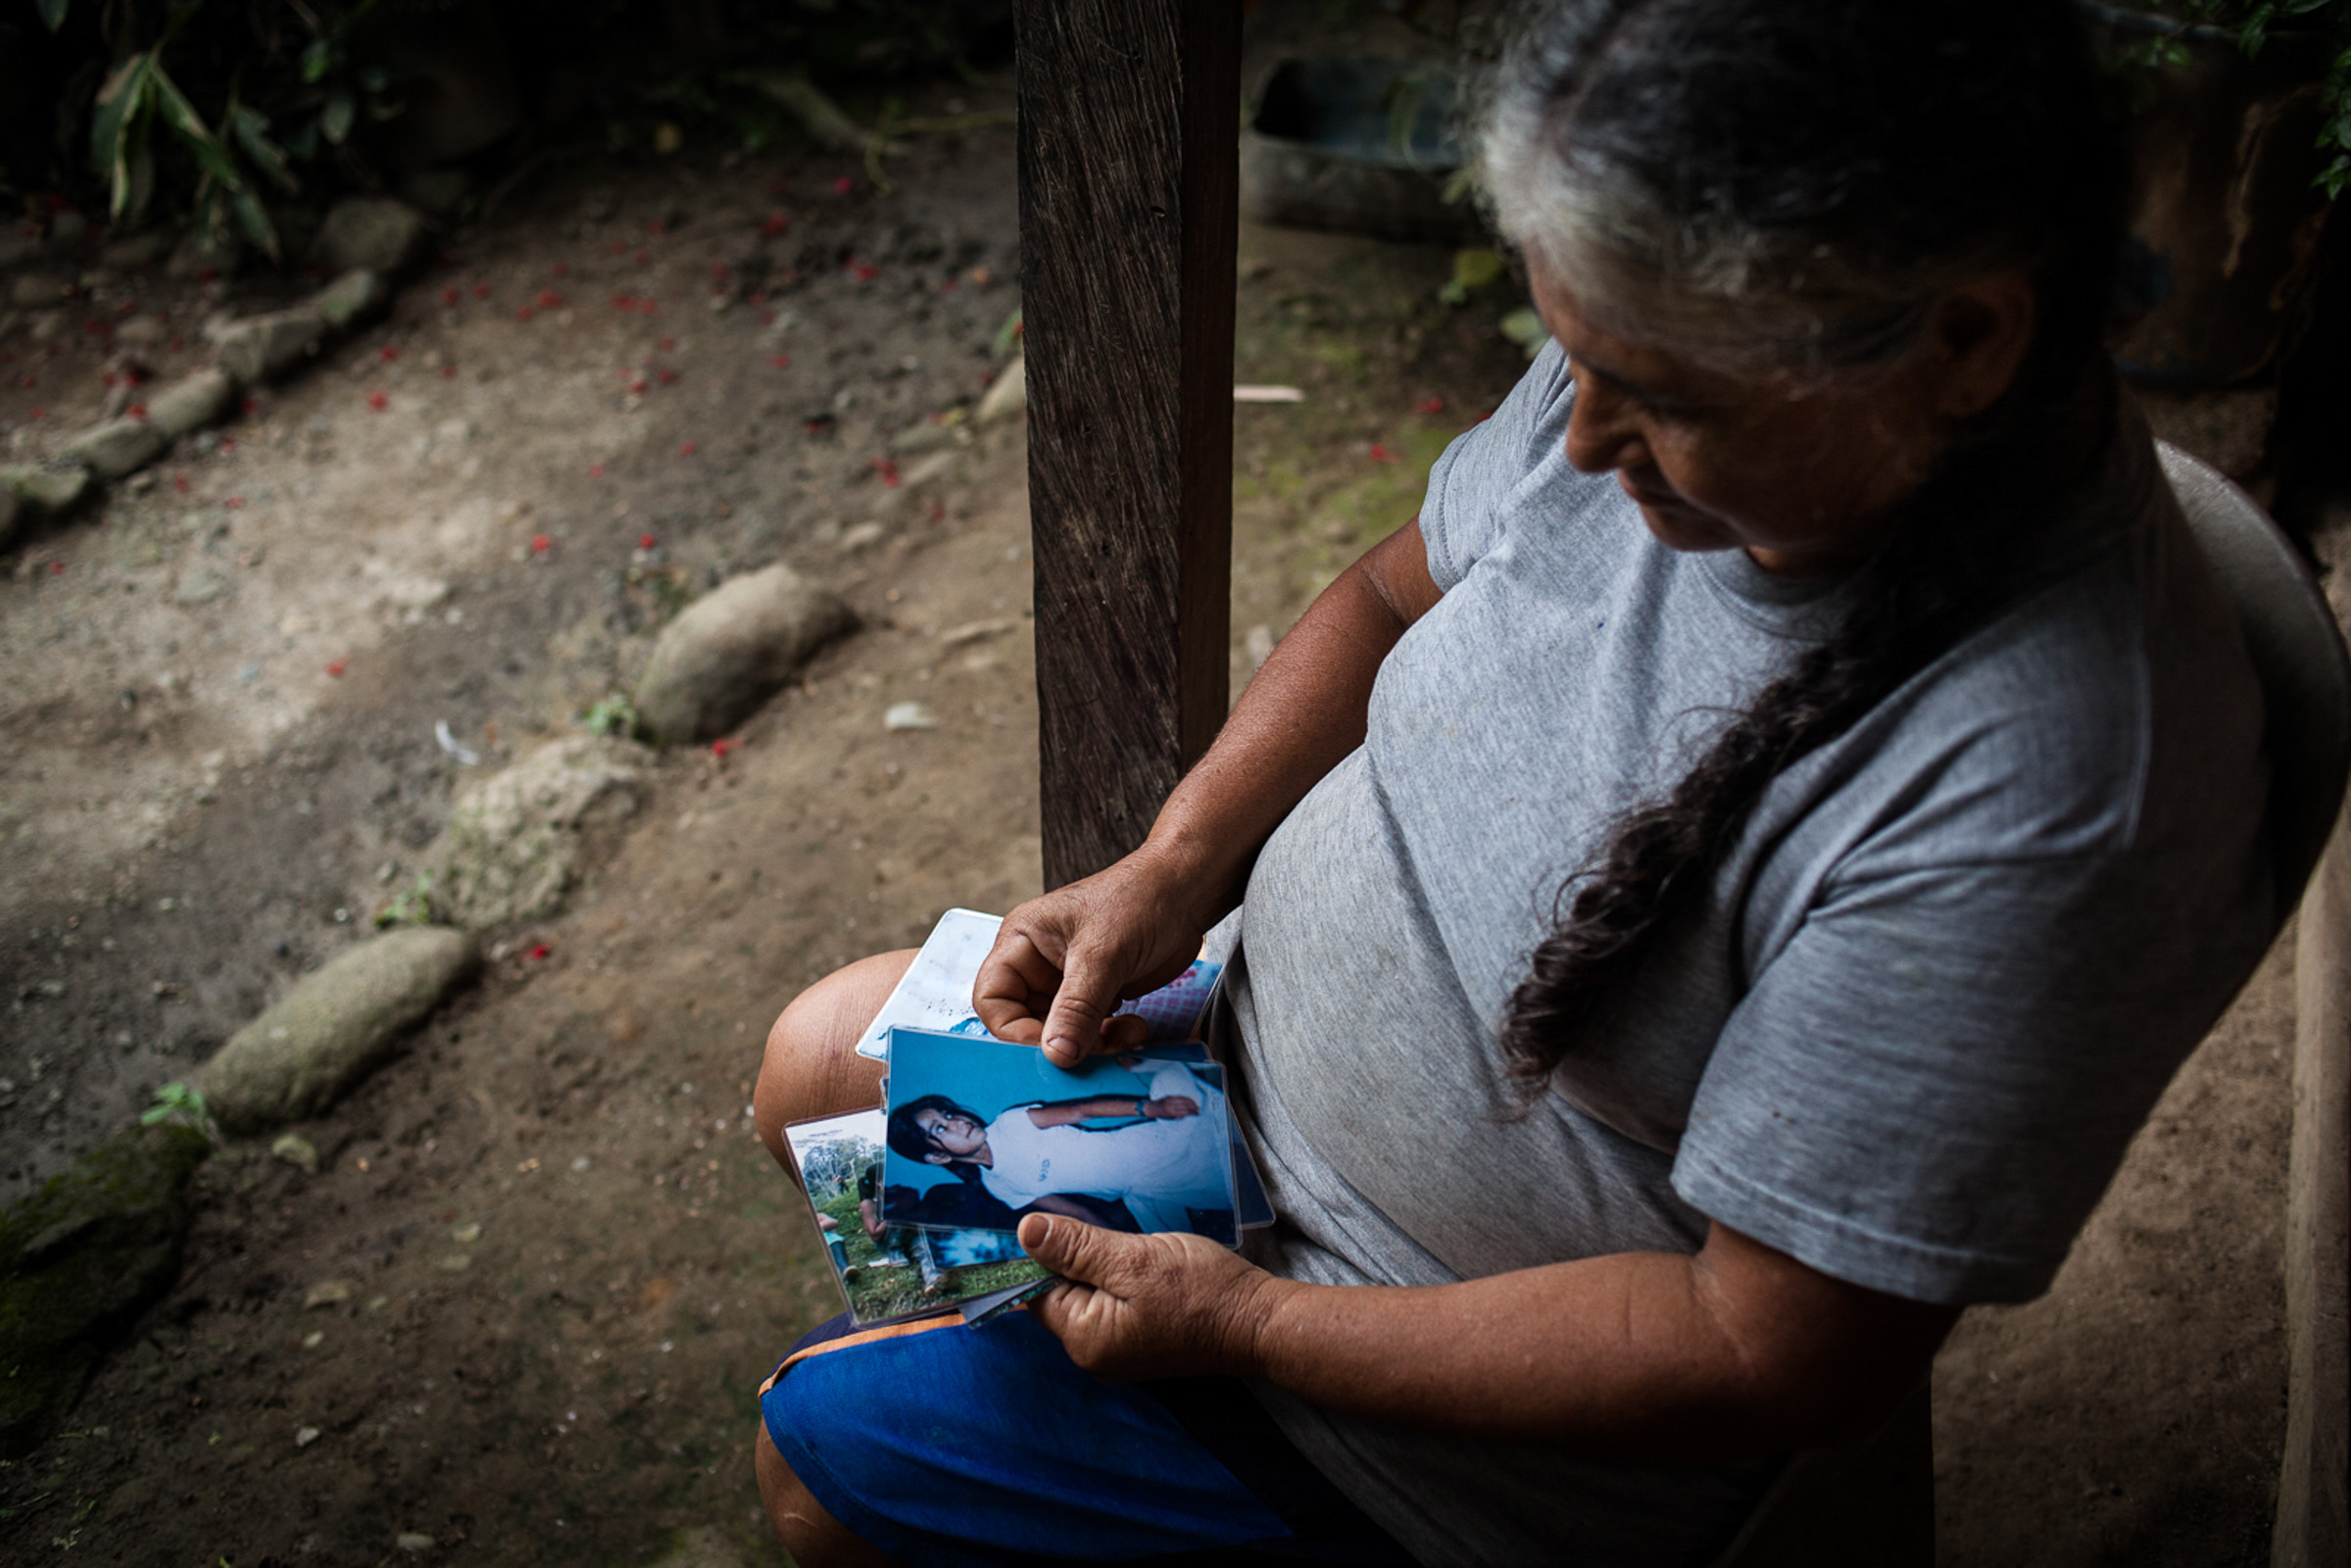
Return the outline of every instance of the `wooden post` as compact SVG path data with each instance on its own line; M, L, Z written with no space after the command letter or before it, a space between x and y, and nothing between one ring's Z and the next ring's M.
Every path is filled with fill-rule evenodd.
M1099 869L1140 844L1167 792L1212 738L1227 709L1240 6L1237 0L1019 0L1016 11L1019 183L1045 881L1051 888Z

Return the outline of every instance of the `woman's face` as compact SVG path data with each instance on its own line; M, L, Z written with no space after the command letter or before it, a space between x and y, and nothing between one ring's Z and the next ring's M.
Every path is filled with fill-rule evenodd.
M932 1163L940 1163L975 1156L986 1146L985 1128L972 1117L956 1112L924 1109L915 1113L914 1122L923 1132L933 1152L927 1156Z
M1657 539L1675 550L1703 551L1741 548L1769 571L1805 576L1837 574L1863 564L1883 541L1883 529L1925 477L1944 439L1938 387L1922 355L1911 355L1866 382L1798 390L1704 368L1664 351L1614 335L1586 320L1572 292L1536 267L1532 278L1535 303L1568 356L1577 393L1566 439L1567 458L1585 472L1613 471Z

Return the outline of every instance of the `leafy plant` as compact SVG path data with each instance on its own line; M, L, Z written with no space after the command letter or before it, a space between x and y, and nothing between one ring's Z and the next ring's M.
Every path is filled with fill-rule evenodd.
M156 1090L154 1102L141 1114L141 1125L152 1125L178 1118L218 1144L220 1135L201 1092L182 1082L173 1081L163 1084Z
M600 701L589 710L583 722L594 735L627 738L635 734L638 724L638 714L628 697L622 694L613 694Z
M2317 144L2327 160L2313 180L2331 200L2351 181L2351 0L2165 0L2159 12L2176 20L2177 25L2125 52L2124 64L2143 69L2186 67L2192 57L2183 36L2191 26L2208 25L2230 33L2248 58L2259 55L2280 24L2319 24L2327 33L2328 64L2321 84L2322 124Z
M419 872L413 884L387 901L374 914L373 923L379 929L400 925L430 925L433 919L432 888L433 873L428 869Z

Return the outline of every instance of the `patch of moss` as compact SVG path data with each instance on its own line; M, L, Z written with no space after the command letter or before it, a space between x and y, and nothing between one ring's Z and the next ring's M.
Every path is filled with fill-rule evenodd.
M134 1129L91 1151L40 1189L0 1213L0 1456L15 1458L34 1448L77 1399L88 1374L111 1342L176 1278L189 1219L183 1196L188 1177L211 1152L205 1136L185 1125L160 1124Z

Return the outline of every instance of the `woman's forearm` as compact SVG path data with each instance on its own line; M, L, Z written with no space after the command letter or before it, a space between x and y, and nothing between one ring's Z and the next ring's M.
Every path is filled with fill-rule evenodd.
M1276 1281L1241 1368L1334 1411L1418 1428L1535 1443L1600 1460L1677 1464L1713 1462L1847 1440L1877 1425L1924 1372L1955 1312L1844 1286L1773 1253L1768 1290L1751 1256L1727 1261L1711 1242L1708 1254L1620 1253L1433 1288L1330 1288Z
M1175 884L1194 891L1198 923L1204 927L1236 904L1256 850L1294 806L1364 738L1370 693L1381 663L1410 624L1438 599L1428 571L1417 521L1373 548L1319 595L1251 681L1210 749L1172 793L1153 825L1145 850L1171 867Z

